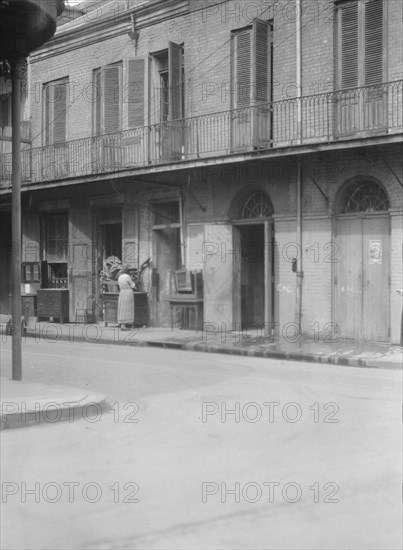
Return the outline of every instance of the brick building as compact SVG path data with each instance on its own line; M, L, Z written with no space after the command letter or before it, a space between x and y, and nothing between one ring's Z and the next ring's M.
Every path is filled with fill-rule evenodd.
M402 287L402 167L400 157L403 125L402 2L391 0L300 0L212 1L184 0L114 1L93 3L83 16L60 27L52 40L30 57L28 93L31 143L23 153L23 251L25 263L44 262L40 279L28 288L33 294L43 285L67 288L70 323L85 318L101 323L104 318L101 273L105 259L114 256L136 269L150 257L153 269L147 288L149 323L153 326L169 326L173 274L186 270L203 273L203 311L206 331L264 329L289 339L298 338L298 330L315 338L400 342L401 301L395 290ZM10 158L2 155L0 194L3 224L7 226L10 197ZM7 266L2 262L2 308L7 308ZM9 239L7 228L2 232L3 246Z

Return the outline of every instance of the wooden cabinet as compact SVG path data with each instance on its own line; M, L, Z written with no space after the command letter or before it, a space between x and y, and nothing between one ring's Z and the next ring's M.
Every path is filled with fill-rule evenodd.
M30 317L37 317L37 296L33 294L25 294L21 296L21 314L26 319Z
M105 326L108 326L109 323L116 324L117 322L117 310L119 294L117 293L109 292L102 294L103 302L103 311Z
M171 312L171 330L178 323L181 329L194 330L198 331L203 329L203 311L204 307L203 288L203 276L201 272L192 272L188 270L178 270L170 273L170 292L169 301Z
M39 289L37 292L37 309L38 321L42 318L48 318L59 319L61 324L62 324L69 319L69 291L65 289Z
M106 326L110 323L117 324L117 311L118 307L119 293L103 293L103 301L104 321ZM135 326L141 326L148 325L148 303L147 294L142 292L134 292L135 320Z

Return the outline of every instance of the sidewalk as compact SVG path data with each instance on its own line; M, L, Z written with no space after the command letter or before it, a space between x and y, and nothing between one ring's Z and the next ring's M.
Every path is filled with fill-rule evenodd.
M262 332L257 330L244 332L213 332L214 326L209 326L211 332L206 332L164 328L140 328L129 331L122 331L116 326L66 324L62 325L42 322L28 325L27 337L52 342L62 341L128 345L139 345L179 349L190 351L244 355L250 357L276 358L282 360L304 361L351 366L388 369L401 369L403 356L401 346L379 343L360 343L344 340L336 340L332 343L330 334L321 335L318 339L300 338L293 342L292 338L273 340L264 336ZM12 338L5 335L5 327L1 327L4 338Z
M25 427L45 423L49 424L64 421L72 421L81 416L96 416L106 405L105 397L97 394L88 394L85 390L69 387L29 383L21 381L13 381L1 377L1 409L0 430L12 428Z

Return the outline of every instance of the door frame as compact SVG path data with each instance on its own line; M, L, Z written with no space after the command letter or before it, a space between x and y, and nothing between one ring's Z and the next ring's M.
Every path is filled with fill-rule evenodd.
M232 221L233 229L233 235L240 226L262 225L264 230L264 335L268 337L272 336L274 331L275 306L274 297L275 299L274 284L275 281L274 250L273 244L274 240L274 219L271 217L262 219L250 218ZM233 282L233 300L234 326L242 327L241 290L240 281L235 276L235 270L234 268ZM234 263L236 263L237 253L234 256Z

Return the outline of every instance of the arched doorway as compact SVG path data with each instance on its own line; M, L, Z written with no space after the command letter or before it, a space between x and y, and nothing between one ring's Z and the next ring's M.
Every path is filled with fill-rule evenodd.
M383 186L372 178L359 178L348 184L342 191L336 205L336 234L337 254L335 254L335 318L341 338L369 341L388 341L390 337L390 303L390 270L389 241L390 231L389 198Z
M234 270L234 318L243 329L260 329L264 327L270 333L270 326L273 320L273 287L274 283L273 240L273 206L265 192L258 188L254 189L249 188L238 196L233 203L230 213L234 228L234 239L235 245L240 251L239 258Z

